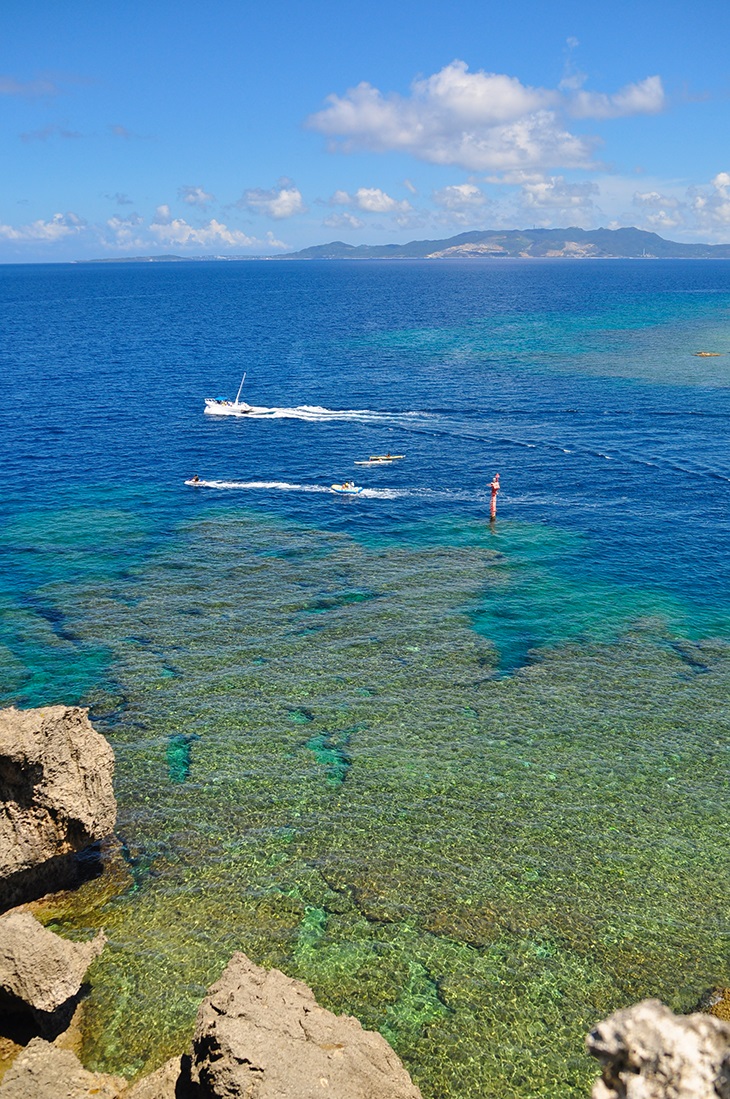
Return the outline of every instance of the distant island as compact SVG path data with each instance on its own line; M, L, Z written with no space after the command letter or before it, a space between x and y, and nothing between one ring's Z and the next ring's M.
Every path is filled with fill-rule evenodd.
M571 228L516 230L487 230L466 232L445 239L413 241L405 244L369 245L353 245L337 241L275 256L213 255L186 257L170 255L109 258L78 262L171 262L269 260L314 260L427 259L431 260L523 258L611 259L619 258L674 259L730 259L730 244L680 243L664 239L657 234L632 227L589 230Z

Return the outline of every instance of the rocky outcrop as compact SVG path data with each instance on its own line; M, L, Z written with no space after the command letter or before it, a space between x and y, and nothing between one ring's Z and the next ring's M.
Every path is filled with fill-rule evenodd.
M647 1000L629 1008L618 1011L596 1027L587 1038L588 1051L601 1062L602 1076L593 1088L593 1099L730 1099L730 1024L707 1014L676 1016L658 1000Z
M18 1056L3 1078L0 1088L0 1099L93 1099L119 1099L126 1089L127 1081L120 1077L107 1076L86 1071L72 1051L59 1049L41 1038L34 1038Z
M65 940L42 926L29 911L15 910L0 917L0 1012L30 1011L42 1033L47 1034L63 1029L70 1019L88 967L103 949L106 939L102 931L90 942L78 943Z
M327 1094L337 1099L420 1099L420 1093L391 1047L380 1034L364 1030L355 1017L337 1016L319 1006L310 988L275 969L266 970L253 964L243 953L235 954L218 982L212 986L199 1011L193 1043L191 1076L201 1098L254 1099L312 1099Z
M171 1060L154 1072L138 1081L123 1093L122 1099L196 1099L198 1092L191 1087L189 1080L189 1057L182 1058L178 1057Z
M71 883L74 875L74 854L113 832L117 811L112 787L114 758L110 745L90 724L85 710L76 707L52 706L23 712L12 708L0 711L0 911Z

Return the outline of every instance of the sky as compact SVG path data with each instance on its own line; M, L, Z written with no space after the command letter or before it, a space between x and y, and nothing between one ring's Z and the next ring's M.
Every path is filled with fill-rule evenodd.
M725 0L615 0L610 4L570 0L418 0L205 0L129 0L117 4L94 0L4 0L0 14L0 263L49 262L145 255L274 255L333 240L370 244L444 238L473 229L634 225L680 241L730 242L730 4Z

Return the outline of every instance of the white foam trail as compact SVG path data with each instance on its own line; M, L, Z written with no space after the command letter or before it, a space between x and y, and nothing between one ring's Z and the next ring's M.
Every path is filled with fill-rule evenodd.
M394 423L433 419L432 414L418 411L408 412L382 412L364 409L352 409L334 410L319 406L304 406L291 407L276 407L254 406L250 412L236 419L253 419L257 418L272 419L284 418L297 419L311 422L350 421L365 423Z
M457 500L466 501L486 499L485 493L476 492L471 493L411 487L406 489L384 488L363 488L361 492L347 497L349 499L363 498L389 500L415 497L434 500ZM311 485L278 481L246 481L200 480L196 482L188 479L184 484L198 488L209 488L217 490L260 490L293 491L312 493L331 493L331 487L326 485Z
M235 481L201 480L194 482L189 480L184 483L196 487L211 488L221 490L244 490L269 489L289 491L312 492L330 492L330 487L317 485L307 485L277 481L253 481L241 482Z

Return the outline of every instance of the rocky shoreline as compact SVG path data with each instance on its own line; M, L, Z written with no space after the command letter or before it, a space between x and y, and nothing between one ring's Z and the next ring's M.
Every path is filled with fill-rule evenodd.
M277 970L260 968L243 953L236 953L201 1002L190 1048L137 1082L85 1070L73 1047L87 969L107 944L103 931L86 944L67 941L42 925L27 906L47 894L77 886L87 875L100 872L98 845L113 834L116 818L113 751L79 707L52 706L29 711L0 710L0 1099L237 1099L309 1099L327 1094L336 1099L419 1099L421 1093L386 1040L351 1016L338 1016L320 1006L309 987ZM601 1064L602 1076L594 1086L595 1099L730 1099L730 1023L719 1009L678 1018L658 1001L647 1001L615 1013L589 1034L586 1048Z

